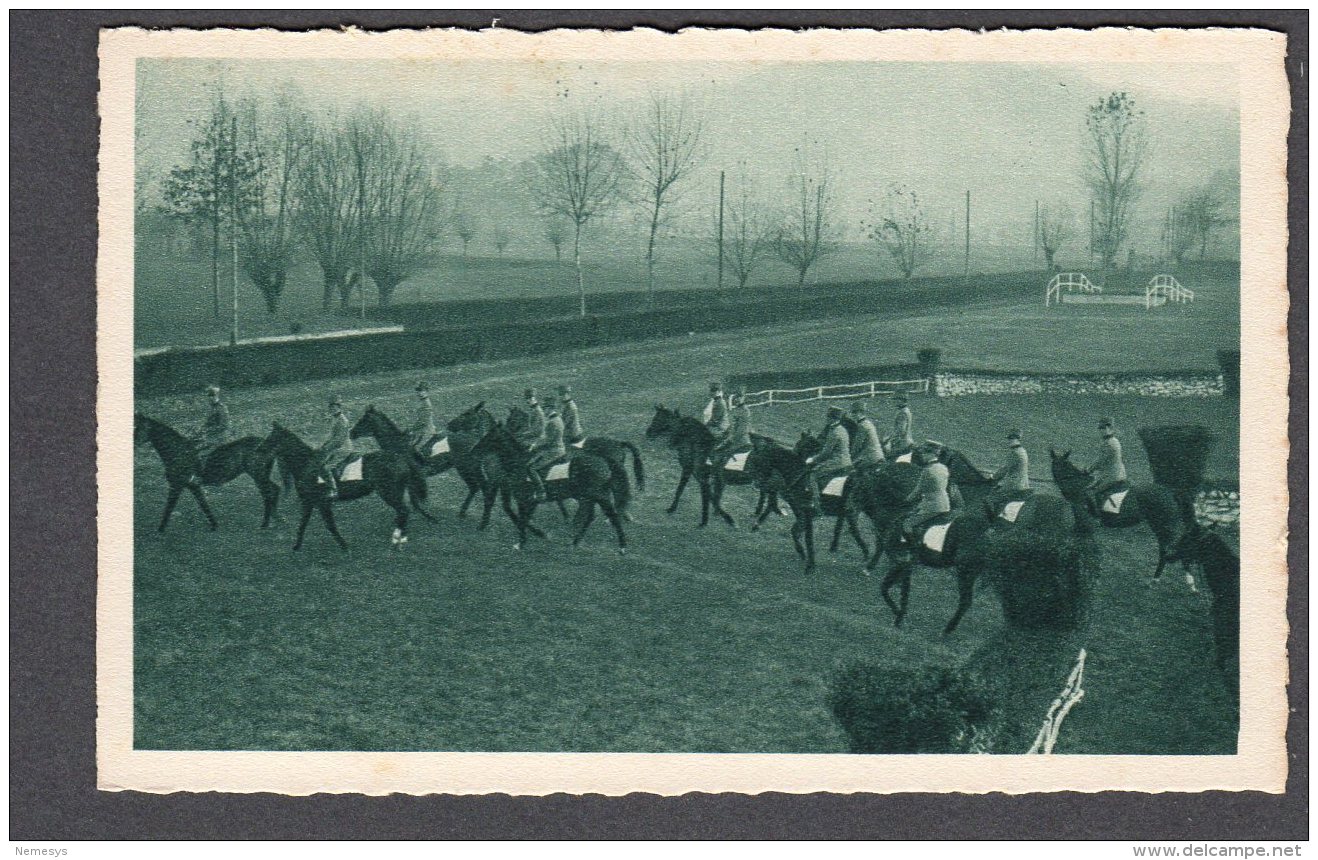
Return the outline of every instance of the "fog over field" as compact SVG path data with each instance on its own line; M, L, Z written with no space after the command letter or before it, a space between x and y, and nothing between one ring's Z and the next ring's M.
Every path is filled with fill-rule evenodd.
M591 106L619 124L653 93L689 93L703 118L709 152L684 185L682 217L700 219L716 199L719 170L744 166L771 195L785 183L795 149L804 144L826 156L838 177L838 219L848 239L861 240L870 202L893 182L918 190L940 230L951 230L969 189L982 238L1028 236L1036 202L1068 202L1079 213L1089 204L1082 178L1086 108L1098 98L1118 89L1129 91L1149 120L1148 184L1135 218L1156 225L1176 196L1208 180L1239 182L1238 80L1232 64L1082 64L854 63L768 64L683 62L579 63L500 61L219 61L215 60L142 60L138 77L138 171L157 178L186 159L194 124L205 119L222 80L227 96L270 95L287 84L309 108L348 111L360 105L379 106L415 125L442 163L469 170L492 160L523 162L543 148L542 128L553 111Z

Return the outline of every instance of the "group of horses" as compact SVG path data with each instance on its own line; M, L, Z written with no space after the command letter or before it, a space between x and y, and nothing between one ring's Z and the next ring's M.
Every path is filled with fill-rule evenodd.
M836 519L830 549L837 552L844 525L864 555L864 573L876 571L885 555L892 560L879 588L899 627L907 613L913 572L918 565L954 570L958 585L958 606L943 632L952 633L971 606L984 544L1009 529L1027 529L1059 539L1093 533L1095 526L1124 527L1147 522L1159 542L1155 580L1170 560L1188 564L1198 531L1183 499L1167 488L1153 484L1131 487L1117 515L1101 510L1088 493L1089 473L1070 462L1070 452L1050 451L1052 477L1061 495L1031 492L1004 506L991 478L959 450L941 445L940 459L947 467L959 501L951 515L932 524L943 528L937 545L902 538L902 520L908 515L921 468L897 450L880 466L852 472L838 492L823 494L816 510L807 460L821 448L822 438L805 431L793 445L753 433L750 449L731 459L714 455L720 440L701 419L658 404L644 436L667 444L676 454L681 473L668 513L674 513L690 480L695 477L701 500L700 526L707 526L711 509L732 528L737 522L721 505L728 485L752 485L759 491L752 531L785 502L794 517L790 535L808 574L816 568L814 529L817 516ZM629 442L593 436L571 447L562 479L546 481L542 498L527 471L532 455L519 438L530 416L518 406L501 422L480 402L447 423L446 431L420 444L372 404L349 431L352 438L374 437L378 450L356 456L351 480L340 477L336 494L331 494L317 450L276 421L267 437L247 436L203 453L191 438L139 412L135 417L135 443L152 445L163 462L168 493L159 528L163 532L184 489L193 494L212 529L219 528L202 487L223 485L245 474L253 479L263 503L262 528L270 527L282 491L295 490L302 510L293 549L300 549L311 514L318 512L339 547L348 548L334 520L334 505L376 494L395 512L392 544L399 549L406 543L411 510L434 522L426 507L427 479L453 469L469 490L458 513L464 517L478 493L483 499L479 530L487 528L497 501L518 530L515 547L522 548L530 535L546 536L531 520L539 503L553 501L567 520L566 499L577 501L572 540L576 547L600 509L613 527L620 552L627 551L625 524L632 501L631 476L643 491L646 477L639 450ZM858 525L862 516L873 525L873 546L866 541Z

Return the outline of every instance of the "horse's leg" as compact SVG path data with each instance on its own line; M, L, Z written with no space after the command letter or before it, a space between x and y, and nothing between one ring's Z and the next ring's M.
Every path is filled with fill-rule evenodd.
M570 517L563 500L559 499L556 503L558 509L564 521L568 521Z
M467 495L458 512L458 518L466 517L468 509L474 498L481 488L480 483L475 481L467 481L468 491Z
M801 559L806 557L804 545L802 541L802 529L803 531L802 519L798 516L794 522L791 529L791 534L796 552Z
M343 551L348 552L348 545L346 541L342 536L337 528L333 512L332 503L325 501L318 505L321 516L328 529ZM406 511L404 506L402 510L405 515Z
M773 508L766 500L753 523L751 531L758 531L760 527Z
M804 521L804 533L807 555L807 562L805 570L807 574L815 572L816 567L815 549L813 540L814 536L814 518L813 513L807 512Z
M208 503L205 498L205 494L200 486L195 484L189 484L188 489L197 501L202 511L209 523L212 531L218 530L218 523Z
M847 511L844 515L849 532L861 550L864 558L868 559L869 555L869 548L862 535L858 525L856 512L852 511Z
M882 581L880 588L882 598L889 607L894 616L894 625L900 627L903 617L903 609L892 598L890 593L893 586L899 583L904 575L909 576L909 569L904 564L895 564L888 571Z
M181 486L176 487L171 486L168 493L167 499L163 513L158 529L159 532L164 532L180 497L183 487Z
M948 636L954 632L965 614L970 608L973 601L975 581L975 572L964 570L961 565L956 568L959 593L957 609L943 631L943 636Z
M681 497L686 486L691 476L693 468L691 465L683 464L679 482L672 502L667 509L667 514L673 514L676 510Z
M514 550L520 550L526 542L527 536L527 522L529 519L529 513L525 504L520 498L517 502L517 509L514 519L518 533L517 541L514 544ZM505 489L505 498L508 493Z
M839 548L841 534L844 524L845 514L840 514L835 520L833 532L829 548L829 553L836 553Z
M294 551L299 551L303 543L304 536L313 508L312 504L303 499L302 504L302 513L293 548Z
M701 518L699 524L702 528L706 526L709 518L710 500L711 489L708 476L702 472L702 473L696 476L701 499Z
M915 565L913 561L907 561L905 565L906 570L901 580L901 609L897 619L897 625L898 627L906 615L909 605L909 599Z
M574 548L578 546L585 532L595 517L595 511L596 503L591 500L580 500L574 522L575 527L572 542Z
M618 543L620 554L626 554L626 547L627 545L625 533L623 529L621 516L611 500L605 499L599 502L600 506L614 528Z
M263 517L261 525L262 529L269 528L271 520L276 512L279 495L279 486L267 477L263 479L253 471L252 476L262 497L263 503Z
M736 524L734 518L723 509L721 502L726 485L720 477L710 477L710 499L714 510L731 528L736 528Z
M530 531L530 533L542 539L547 539L548 535L531 521L535 512L538 508L538 502L532 502L525 505L524 525L526 530Z

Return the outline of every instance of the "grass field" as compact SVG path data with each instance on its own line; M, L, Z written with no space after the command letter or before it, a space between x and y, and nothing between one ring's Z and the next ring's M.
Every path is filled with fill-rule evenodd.
M339 523L354 549L344 556L314 522L303 555L291 555L292 523L259 533L256 492L237 482L212 497L224 530L206 534L195 506L185 501L165 537L153 533L164 494L155 454L139 450L135 475L136 745L145 749L594 750L742 752L843 752L846 742L824 706L825 683L834 666L857 657L895 665L968 656L1001 623L994 599L984 588L957 634L944 642L938 634L956 602L949 574L925 571L917 575L908 627L894 631L873 579L861 578L858 550L848 545L807 578L790 548L787 520L772 520L760 535L718 526L697 530L698 497L691 493L673 518L662 513L676 482L676 466L667 448L643 445L651 485L637 503L631 554L619 558L604 523L597 522L579 551L572 550L552 508L536 516L552 538L513 552L511 526L499 515L487 534L454 516L461 485L449 475L430 482L438 527L418 523L405 553L388 551L389 511L375 498L340 507ZM1147 312L1123 307L984 307L944 316L835 320L610 347L542 359L446 368L429 376L444 418L484 398L501 414L525 385L573 384L590 432L639 441L657 400L697 410L707 380L740 371L910 360L916 346L942 346L946 363L1002 368L1105 370L1214 366L1214 350L1239 342L1236 287L1200 285L1195 306ZM1235 714L1212 665L1206 594L1191 595L1177 577L1147 588L1156 546L1149 532L1101 533L1103 556L1084 701L1067 720L1059 751L1071 753L1223 753L1235 750ZM1209 476L1234 476L1238 469L1236 401L1014 396L915 400L917 433L945 439L987 466L997 461L1005 428L1022 427L1037 476L1046 474L1048 443L1092 457L1095 418L1108 413L1125 429L1132 480L1149 479L1133 429L1144 424L1202 422L1220 433ZM310 436L318 434L325 395L340 392L354 414L371 401L394 414L405 408L416 374L384 374L319 384L231 392L230 409L243 432L264 432L273 417ZM821 404L756 411L757 430L785 437L820 424ZM139 405L150 414L182 424L200 419L201 402L171 397ZM729 508L744 521L753 503L747 491L731 490Z

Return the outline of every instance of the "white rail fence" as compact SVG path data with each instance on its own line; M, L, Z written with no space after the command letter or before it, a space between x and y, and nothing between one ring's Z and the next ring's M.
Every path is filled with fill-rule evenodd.
M1046 290L1045 305L1048 306L1053 303L1062 304L1062 291L1069 293L1077 291L1088 294L1102 294L1103 288L1093 284L1084 273L1059 273L1052 278L1047 285Z
M1164 298L1166 302L1182 303L1193 303L1195 295L1193 291L1181 285L1174 276L1164 274L1153 277L1146 288L1145 297L1146 310L1157 304L1156 300L1160 297Z
M1079 653L1077 661L1073 668L1063 689L1053 701L1030 749L1027 754L1052 754L1064 720L1074 706L1083 699L1085 692L1082 685L1086 658L1086 650L1082 648Z
M819 386L799 389L769 389L745 394L745 402L749 406L802 403L822 400L870 398L891 395L899 392L916 393L928 393L931 379L920 379L891 381L871 381L852 384Z

